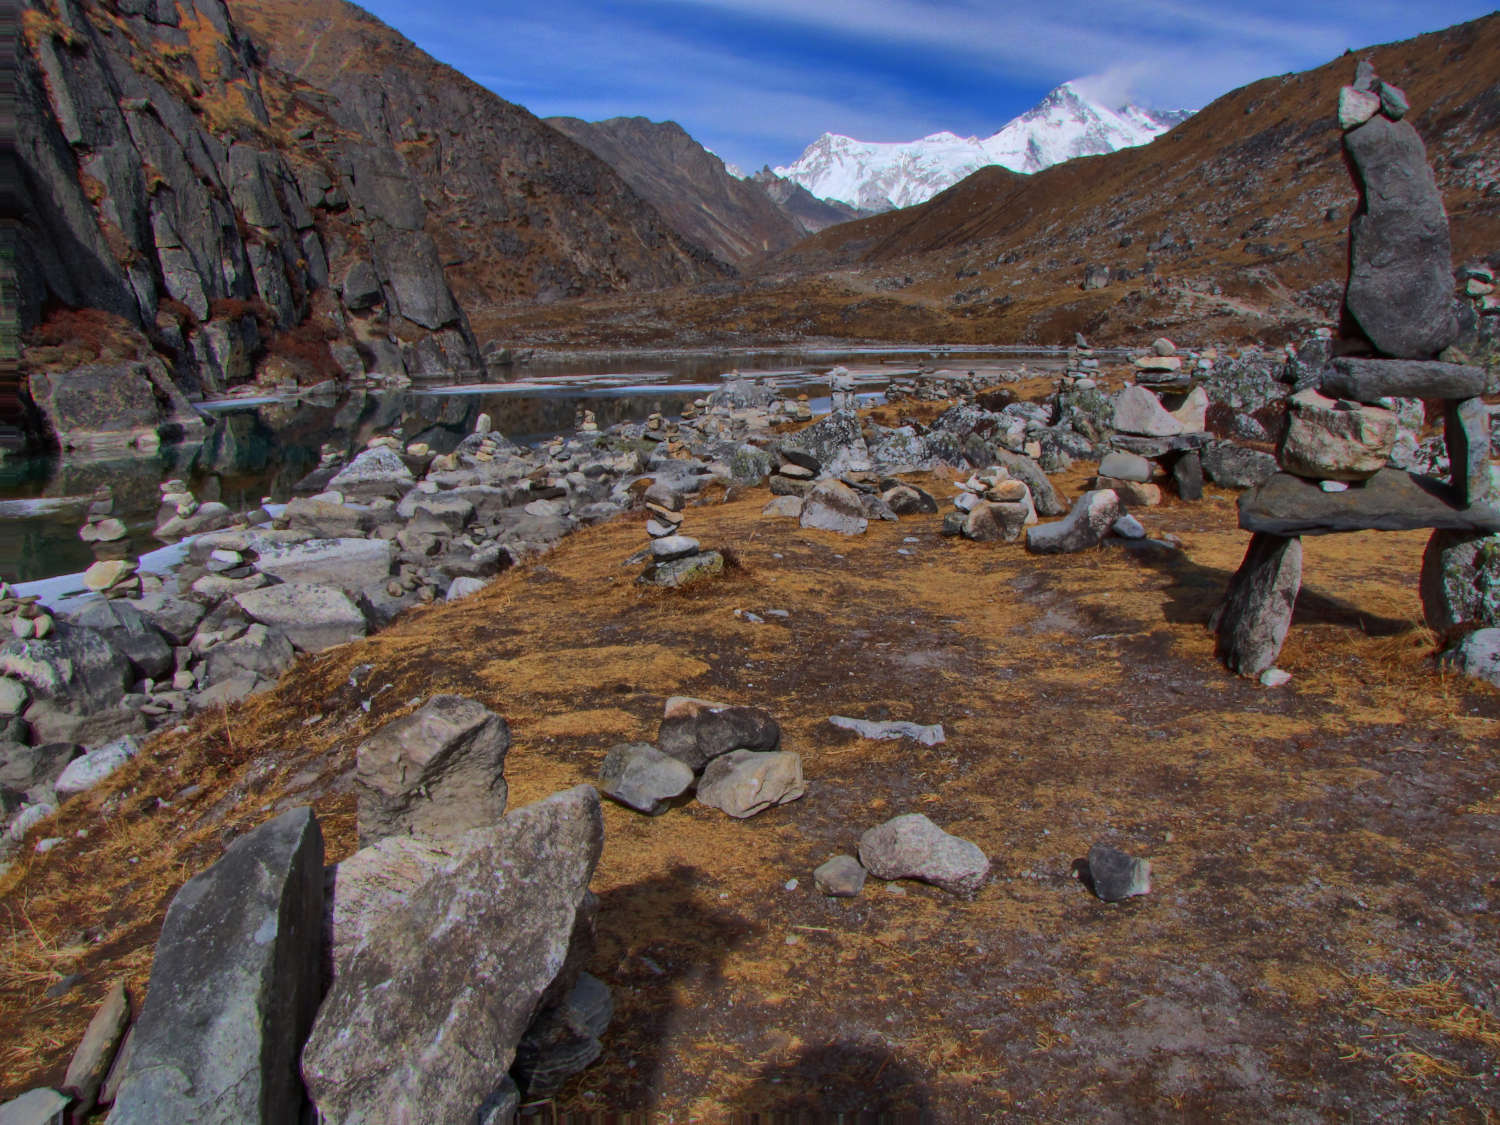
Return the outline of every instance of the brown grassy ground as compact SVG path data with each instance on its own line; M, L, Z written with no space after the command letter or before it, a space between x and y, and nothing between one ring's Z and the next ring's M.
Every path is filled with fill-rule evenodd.
M1229 677L1215 661L1205 623L1245 547L1228 494L1140 513L1151 530L1179 535L1182 551L1031 558L1018 546L943 540L929 515L846 539L759 516L766 492L689 510L689 533L732 550L738 565L720 582L676 594L643 591L620 564L644 539L635 518L591 529L465 602L418 610L378 637L301 662L276 691L162 737L102 793L72 803L38 834L71 837L51 853L26 860L0 888L0 1093L58 1078L93 1006L119 974L143 989L162 912L176 886L219 854L226 840L296 802L316 803L334 860L353 848L352 751L373 729L437 691L472 694L508 718L515 741L506 767L514 805L594 777L602 754L619 739L653 740L664 697L681 692L764 706L778 716L812 783L805 799L743 823L687 801L655 820L608 806L606 851L594 884L604 901L593 971L614 987L618 1010L603 1059L558 1096L556 1109L652 1110L663 1120L710 1120L768 1110L925 1110L946 1121L1016 1114L1043 1120L1494 1119L1500 1094L1500 1036L1483 1006L1497 1002L1497 693L1434 672L1414 586L1425 536L1368 534L1308 540L1304 595L1281 663L1296 678L1275 692ZM870 884L857 900L823 900L810 872L883 818L918 810L991 854L995 879L970 903L918 885ZM1070 871L1096 840L1153 858L1155 892L1120 906L1095 901ZM861 741L827 724L830 713L944 723L945 745ZM58 1000L43 991L67 972L84 980Z

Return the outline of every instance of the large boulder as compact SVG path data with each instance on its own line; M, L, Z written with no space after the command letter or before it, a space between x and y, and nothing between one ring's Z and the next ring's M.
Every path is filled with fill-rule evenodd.
M217 684L238 678L274 683L295 659L293 647L282 631L257 623L236 639L218 644L209 650L204 669L204 683Z
M298 1072L298 1051L312 1026L320 995L324 899L323 836L310 807L292 809L234 841L216 864L187 882L172 900L158 942L145 1006L133 1032L132 1057L109 1118L113 1125L170 1125L196 1123L294 1122L301 1119L305 1098Z
M450 836L497 822L503 815L508 794L503 765L511 742L506 721L476 701L453 695L438 695L410 714L385 725L357 749L355 782L358 799L358 834L362 847L390 835Z
M1098 545L1122 511L1119 498L1113 490L1088 491L1076 501L1066 518L1051 523L1034 526L1028 529L1026 545L1028 551L1041 554L1068 553L1085 550Z
M495 826L474 830L453 841L452 858L375 923L338 972L303 1052L302 1072L321 1119L333 1125L404 1121L468 1121L505 1080L519 1041L537 1016L565 965L603 843L603 821L597 792L582 785L511 813Z
M366 635L366 619L353 601L340 588L300 583L286 583L247 591L234 596L234 602L252 620L281 631L298 651L315 653Z
M712 759L737 749L768 751L777 749L780 741L780 726L769 712L759 708L732 705L685 697L672 697L667 702L658 737L658 744L662 752L680 761L699 774Z
M126 447L144 435L153 434L163 419L152 381L143 363L94 364L63 372L33 371L28 384L32 397L64 450L103 450Z
M866 511L857 493L847 485L837 480L826 480L815 486L804 499L800 516L800 527L830 531L846 535L864 534L868 525Z
M347 498L364 501L380 498L398 499L414 486L415 478L400 456L393 450L383 446L363 451L352 462L333 477L327 486Z
M850 411L835 411L801 431L784 438L777 449L783 459L822 475L838 475L852 469L866 469L870 467L870 458L857 415Z
M1114 428L1121 433L1160 437L1168 437L1180 434L1189 428L1181 420L1170 413L1152 391L1139 385L1130 385L1123 389L1115 402L1113 421Z
M1373 345L1385 355L1414 359L1429 359L1451 344L1459 331L1452 300L1453 286L1450 233L1443 202L1419 135L1408 120L1394 121L1378 115L1346 133L1343 140L1360 190L1361 203L1351 223L1350 272L1345 302L1349 314Z
M923 814L913 813L895 817L865 832L859 841L859 859L866 869L878 878L890 880L911 878L930 883L954 894L972 896L985 884L990 870L989 860L977 845L945 832Z
M388 580L395 549L389 541L377 539L339 538L307 540L303 542L265 543L260 545L257 566L261 572L284 582L335 586L352 594L364 589L385 585Z
M125 655L138 676L156 679L169 678L174 666L172 648L168 640L147 615L126 600L101 598L88 601L70 615L70 620L77 625L98 630L115 648Z
M53 633L46 638L9 641L0 647L0 674L25 682L34 699L55 700L82 716L116 707L131 682L132 670L127 657L117 649L98 631L58 621Z

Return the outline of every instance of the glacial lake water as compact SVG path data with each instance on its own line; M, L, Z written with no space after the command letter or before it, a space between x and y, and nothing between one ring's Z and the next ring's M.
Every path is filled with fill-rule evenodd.
M495 428L517 443L534 444L573 429L580 410L593 410L601 429L620 422L643 420L655 410L673 416L688 402L709 393L733 373L757 379L788 395L807 394L815 413L828 409L828 372L837 365L847 368L860 392L878 397L890 381L928 368L964 371L1018 366L1045 369L1059 367L1063 351L1001 347L919 348L543 354L527 364L502 369L496 382L461 384L427 381L402 390L353 392L336 399L240 398L199 405L220 420L205 440L164 446L154 453L124 457L38 457L9 459L0 464L0 577L12 583L78 572L100 558L135 556L162 546L153 537L162 480L186 479L200 501L219 499L234 510L250 510L265 498L284 503L296 482L316 467L325 444L352 455L378 434L397 433L405 442L426 441L440 452L451 449L472 429L480 413L489 413ZM112 488L116 516L125 522L129 538L113 544L87 545L77 535L95 491L104 484Z

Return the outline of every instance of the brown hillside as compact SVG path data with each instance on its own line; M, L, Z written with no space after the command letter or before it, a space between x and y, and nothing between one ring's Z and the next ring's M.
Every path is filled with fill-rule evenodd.
M1358 198L1343 161L1334 113L1339 87L1351 80L1356 57L1370 57L1383 78L1407 89L1451 216L1456 264L1500 253L1500 14L1441 31L1347 55L1313 71L1262 80L1225 96L1148 146L1070 162L1027 177L994 168L981 171L926 204L835 227L815 235L766 263L729 298L687 292L655 296L649 309L617 302L586 310L561 308L524 327L544 339L596 338L618 330L633 339L821 336L933 342L1069 342L1077 329L1110 341L1166 329L1187 343L1221 339L1276 342L1294 338L1335 317L1346 263L1347 224ZM1116 277L1106 289L1083 291L1085 267L1106 264Z
M591 123L573 117L546 118L547 123L584 146L611 166L680 233L730 265L789 247L803 238L807 231L779 207L759 184L731 177L720 158L709 152L675 122L654 122L642 117L622 117Z
M229 6L237 23L249 32L273 67L289 72L328 96L318 100L342 127L393 147L418 181L428 217L426 228L438 245L454 292L465 308L523 298L551 299L695 283L728 273L697 246L681 237L603 162L535 117L431 58L393 30L344 0L232 0Z

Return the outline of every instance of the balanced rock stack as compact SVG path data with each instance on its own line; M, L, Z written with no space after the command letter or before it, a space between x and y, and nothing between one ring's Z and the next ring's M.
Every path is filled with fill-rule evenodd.
M114 502L112 493L107 485L98 490L87 511L85 523L80 529L79 536L86 543L112 543L126 538L127 530L123 521L114 515Z
M1115 490L1128 506L1151 506L1160 503L1161 493L1153 478L1170 478L1180 498L1193 501L1202 497L1203 470L1200 450L1211 440L1206 430L1207 392L1197 381L1199 361L1178 354L1175 344L1164 338L1156 340L1147 354L1133 361L1133 381L1114 399L1113 435L1107 442L1109 449L1090 488Z
M0 620L12 635L20 639L45 638L53 632L54 622L45 606L41 605L35 595L20 597L7 583L0 581Z
M164 542L173 542L199 533L227 528L233 521L233 514L227 506L218 501L199 502L183 480L173 479L160 484L161 499L157 514L154 537Z
M1095 358L1093 350L1081 334L1075 334L1075 346L1069 349L1066 367L1062 382L1064 389L1090 390L1096 388L1099 371L1099 360Z
M724 567L724 557L717 551L704 551L697 540L681 533L685 514L685 503L683 495L658 481L646 490L643 498L648 517L646 528L650 541L648 549L651 563L638 580L642 584L670 587L679 587L698 579L721 573Z
M1443 566L1444 550L1500 530L1500 509L1494 508L1483 369L1437 360L1458 334L1447 217L1421 139L1405 116L1409 107L1404 93L1379 79L1368 62L1360 62L1354 84L1342 90L1338 109L1344 144L1361 196L1352 221L1343 352L1323 369L1317 386L1293 394L1278 457L1281 471L1239 498L1239 526L1254 533L1246 556L1213 622L1220 654L1233 671L1256 676L1270 669L1285 639L1301 577L1301 536L1367 530L1438 529L1424 564L1424 589L1442 587L1426 571ZM1389 466L1403 400L1442 401L1451 480L1446 483ZM1428 604L1428 617L1443 615Z
M1039 522L1029 486L1024 481L1013 479L1005 466L992 466L981 470L959 485L959 491L953 502L957 511L944 517L943 534L960 535L969 540L1014 542L1020 539L1026 528Z

